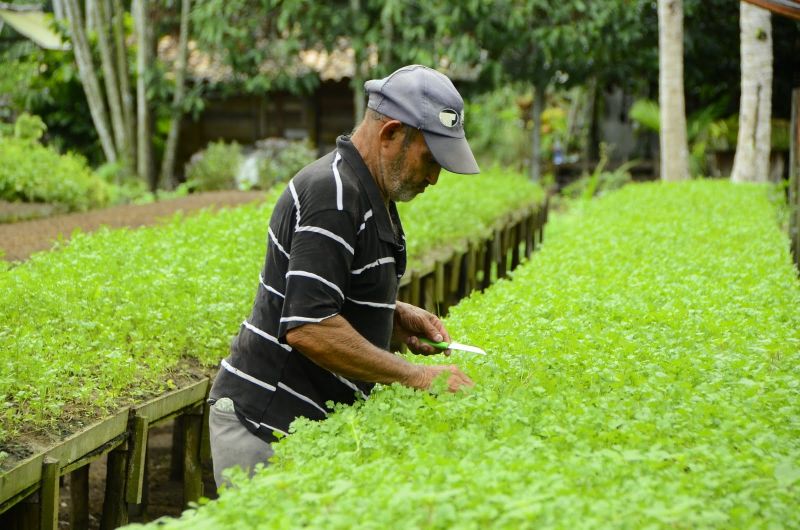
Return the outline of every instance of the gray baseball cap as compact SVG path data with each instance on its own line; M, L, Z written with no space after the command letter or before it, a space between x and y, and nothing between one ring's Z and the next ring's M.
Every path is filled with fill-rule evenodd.
M464 107L463 100L451 81L443 74L433 69L420 65L409 65L399 69L385 78L366 81L364 86L369 98L366 106L379 113L421 130L429 149L439 165L451 172L461 174L477 174L480 170L465 137L464 126Z

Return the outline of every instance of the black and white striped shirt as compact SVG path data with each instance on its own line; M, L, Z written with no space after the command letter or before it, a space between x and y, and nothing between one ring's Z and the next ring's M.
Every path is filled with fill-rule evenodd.
M285 342L287 330L339 314L371 343L383 349L389 349L398 284L406 265L405 239L395 205L391 202L387 211L377 186L362 158L348 137L339 137L336 150L302 169L290 182L276 204L269 224L267 253L251 315L245 320L232 344L230 356L223 360L210 394L211 401L224 397L232 398L239 419L253 432L268 442L273 441L273 431L286 433L291 422L299 416L321 420L328 412L327 402L351 404L358 396L367 397L374 384L350 380L320 367Z

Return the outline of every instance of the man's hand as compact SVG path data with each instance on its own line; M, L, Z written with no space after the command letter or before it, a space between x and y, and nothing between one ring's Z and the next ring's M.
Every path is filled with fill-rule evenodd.
M408 386L419 389L426 390L430 387L434 379L444 372L450 372L447 379L448 389L452 393L468 387L472 387L476 384L455 365L445 365L431 366L415 365L418 369L413 378L403 383Z
M413 305L398 301L396 305L394 320L393 340L406 344L413 353L427 355L441 353L443 351L420 341L420 336L436 342L451 342L450 337L441 320L431 313ZM445 355L449 355L451 350L444 350Z
M290 329L286 335L286 342L320 366L336 374L357 380L389 384L397 382L416 389L428 389L435 378L442 372L451 372L448 376L448 388L452 391L475 384L455 366L424 366L410 363L403 358L373 345L357 332L352 327L342 316L337 315L316 323L310 323ZM421 310L419 314L430 315L440 326L433 328L447 340L450 340L440 321L434 316Z

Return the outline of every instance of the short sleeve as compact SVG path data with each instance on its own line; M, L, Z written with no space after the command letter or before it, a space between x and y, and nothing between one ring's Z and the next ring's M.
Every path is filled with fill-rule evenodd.
M351 216L345 211L331 209L311 213L303 218L303 224L295 228L289 252L289 262L285 280L285 298L277 336L283 339L290 329L309 323L319 322L340 313L349 291L350 271L354 257L356 241L356 230Z

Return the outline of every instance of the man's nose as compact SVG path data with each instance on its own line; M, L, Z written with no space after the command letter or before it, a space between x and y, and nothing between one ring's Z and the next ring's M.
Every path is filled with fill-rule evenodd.
M441 167L437 166L437 167L432 169L427 178L427 180L431 185L435 185L437 183L441 169Z

